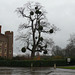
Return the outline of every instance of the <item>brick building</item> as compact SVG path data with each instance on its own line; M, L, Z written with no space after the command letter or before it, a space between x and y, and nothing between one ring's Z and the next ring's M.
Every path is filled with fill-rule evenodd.
M0 57L7 58L11 59L13 56L13 32L7 31L6 30L5 34L2 34L1 31L1 25L0 27Z

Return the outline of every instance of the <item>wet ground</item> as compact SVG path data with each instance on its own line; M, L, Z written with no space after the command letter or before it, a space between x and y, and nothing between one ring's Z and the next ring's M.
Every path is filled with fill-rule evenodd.
M44 67L34 68L19 68L5 67L0 67L0 75L75 75L75 70L65 69L60 69L58 68L56 69L48 67Z

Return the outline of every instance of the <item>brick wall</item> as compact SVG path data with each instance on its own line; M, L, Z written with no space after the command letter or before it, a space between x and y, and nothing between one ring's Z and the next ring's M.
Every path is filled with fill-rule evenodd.
M2 34L0 31L0 56L6 58L10 58L10 60L13 56L13 32L7 31L6 30L5 34ZM1 27L1 26L0 25L0 27ZM0 28L0 30L1 30L1 29Z

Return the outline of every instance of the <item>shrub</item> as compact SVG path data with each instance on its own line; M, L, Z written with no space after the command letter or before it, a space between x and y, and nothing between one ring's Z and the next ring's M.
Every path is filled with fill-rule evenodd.
M57 66L62 66L71 65L75 65L75 59L72 59L70 63L68 64L66 60L67 59L60 59L56 60L0 60L0 66L4 66L13 67L31 67L33 64L33 67L47 67L54 66L55 63ZM31 66L31 64L32 64L32 65Z

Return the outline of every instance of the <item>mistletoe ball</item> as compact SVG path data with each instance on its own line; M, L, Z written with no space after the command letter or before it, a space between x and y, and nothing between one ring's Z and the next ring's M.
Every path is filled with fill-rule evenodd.
M26 52L26 48L24 46L21 50L22 52Z

